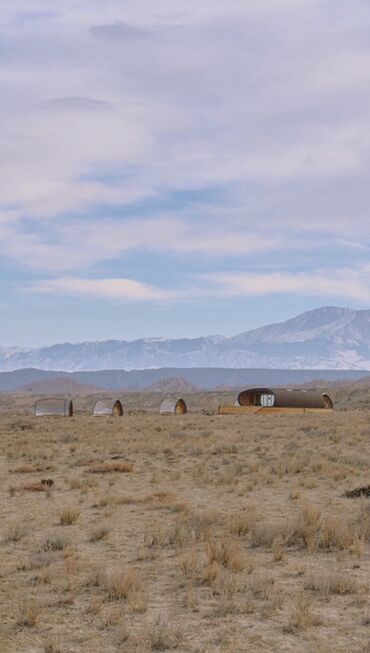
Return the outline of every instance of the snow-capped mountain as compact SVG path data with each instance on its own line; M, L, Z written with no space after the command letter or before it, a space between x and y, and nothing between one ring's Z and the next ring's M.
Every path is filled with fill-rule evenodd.
M337 369L370 370L370 310L357 311L345 308L326 307L307 312L287 321L252 330L233 337L214 336L186 339L145 338L130 342L114 340L73 344L59 344L38 349L0 348L0 371L8 371L31 367L46 370L60 370L69 371L88 370L149 369L166 367L179 368L209 367L240 368L309 369Z

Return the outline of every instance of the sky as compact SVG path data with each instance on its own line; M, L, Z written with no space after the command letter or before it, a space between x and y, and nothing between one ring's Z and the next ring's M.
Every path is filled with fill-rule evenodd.
M29 347L68 341L134 339L146 336L182 337L215 334L232 335L327 304L370 309L370 7L366 0L160 0L1 0L0 15L0 346Z

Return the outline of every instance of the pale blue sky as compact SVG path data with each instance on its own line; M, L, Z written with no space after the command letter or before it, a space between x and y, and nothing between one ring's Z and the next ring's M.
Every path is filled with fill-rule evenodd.
M192 336L219 333L227 335L291 317L304 310L326 304L370 308L370 156L370 7L367 0L237 0L134 0L2 0L0 14L0 345L30 346L57 342L152 336Z

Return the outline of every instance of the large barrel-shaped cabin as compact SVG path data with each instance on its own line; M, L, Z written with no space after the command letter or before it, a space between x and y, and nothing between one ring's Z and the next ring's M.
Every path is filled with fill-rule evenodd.
M239 406L244 406L286 408L301 408L324 409L333 409L333 403L329 395L317 391L297 389L273 388L253 388L242 391L239 395L237 402Z
M275 388L258 387L244 390L239 393L237 400L234 406L219 406L218 413L221 414L264 413L300 413L313 412L322 414L333 409L333 402L328 394L318 391L299 389Z

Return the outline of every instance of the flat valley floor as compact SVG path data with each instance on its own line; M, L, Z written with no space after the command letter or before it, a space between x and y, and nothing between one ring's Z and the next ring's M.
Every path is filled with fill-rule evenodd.
M224 416L197 414L164 417L154 413L96 418L81 413L72 418L39 418L3 411L0 417L1 488L0 593L0 653L91 653L173 651L181 653L296 652L364 653L370 651L370 498L345 498L345 491L370 484L370 410L361 406L321 416Z

